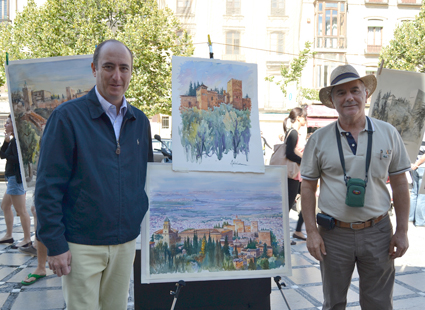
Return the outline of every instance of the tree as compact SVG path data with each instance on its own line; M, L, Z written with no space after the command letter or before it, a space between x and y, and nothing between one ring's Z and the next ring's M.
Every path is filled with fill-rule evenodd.
M423 6L420 12L413 21L401 23L394 32L394 37L387 46L382 49L380 57L380 63L383 58L384 59L386 68L410 71L425 72L425 46L424 42L425 34L425 9Z
M224 252L225 257L229 257L230 255L230 249L228 240L228 236L226 234L224 244L222 248L223 254Z
M274 80L274 76L264 78L267 81L273 82L280 87L282 91L285 96L287 95L287 88L289 83L294 82L298 85L300 81L303 71L309 59L314 56L315 52L311 51L311 47L312 43L307 41L305 44L305 48L300 53L298 57L294 58L288 66L282 65L280 72L281 76L280 80L276 81ZM299 101L305 98L309 100L319 100L319 93L317 90L305 88L298 88L298 96Z
M22 12L18 13L13 23L0 23L0 50L4 56L8 51L10 60L75 55L93 54L96 45L107 39L116 39L125 43L132 51L134 56L133 67L133 76L126 97L136 106L140 108L149 116L159 113L171 114L171 55L190 56L194 49L189 36L185 32L180 37L176 34L182 27L170 9L159 9L156 0L118 0L114 1L102 0L83 0L77 1L47 0L44 5L37 7L34 0L29 0L27 5ZM0 86L5 83L4 67L0 69ZM1 67L5 61L0 61Z

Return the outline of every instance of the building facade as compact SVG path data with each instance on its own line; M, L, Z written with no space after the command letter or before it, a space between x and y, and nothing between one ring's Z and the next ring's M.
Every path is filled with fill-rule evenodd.
M287 66L303 49L307 41L312 42L312 50L317 54L307 63L298 87L319 89L330 84L330 73L336 66L348 63L353 64L360 74L374 74L379 66L379 55L382 48L389 43L398 24L413 20L421 8L421 0L302 0L298 1L280 0L157 0L161 7L168 7L175 12L184 29L192 36L195 48L194 57L209 58L208 35L213 43L213 52L216 59L239 61L258 64L258 99L260 114L260 124L263 135L271 143L278 141L278 134L282 133L282 122L288 111L302 103L315 103L297 99L297 85L289 85L285 97L280 88L272 82L265 81L266 76L279 79L281 66Z

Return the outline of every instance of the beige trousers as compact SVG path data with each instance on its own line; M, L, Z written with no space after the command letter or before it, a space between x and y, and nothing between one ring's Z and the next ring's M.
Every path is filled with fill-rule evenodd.
M123 244L107 246L98 246L77 244L68 242L72 257L71 262L71 272L67 275L62 277L62 286L64 298L67 306L67 310L126 310L131 272L134 260L136 239Z

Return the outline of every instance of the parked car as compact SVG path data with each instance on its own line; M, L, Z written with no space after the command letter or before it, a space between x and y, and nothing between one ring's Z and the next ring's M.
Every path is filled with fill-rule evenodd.
M165 157L161 151L162 144L161 143L161 142L155 139L152 139L152 143L154 159L154 162L161 162L164 158ZM161 139L170 151L172 148L172 140L170 139Z

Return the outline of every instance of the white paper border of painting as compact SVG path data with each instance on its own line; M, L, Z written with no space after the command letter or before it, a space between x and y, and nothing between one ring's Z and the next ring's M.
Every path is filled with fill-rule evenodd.
M259 278L270 277L278 275L283 276L289 276L292 274L291 261L291 256L289 222L287 183L287 171L286 166L266 166L266 170L265 174L267 174L267 170L277 169L281 170L282 216L284 237L285 267L278 269L256 271L244 271L230 272L226 271L220 272L188 273L186 274L182 273L154 275L150 275L149 258L150 222L150 211L148 210L142 222L141 229L141 283L147 284L152 283L159 283L172 282L181 280L188 281L230 280L237 279ZM148 163L147 175L146 192L149 198L150 191L149 186L149 180L155 181L154 177L152 177L153 171L157 167L163 167L160 169L169 169L173 173L188 173L186 172L176 172L171 170L171 165L167 165L158 163ZM210 172L221 174L229 174L232 172ZM204 173L194 171L193 173ZM244 174L244 177L249 177L248 175ZM259 174L251 173L254 176Z
M388 69L383 68L380 75L377 76L377 87L373 94L372 94L369 111L369 116L373 117L372 115L376 100L380 91L382 96L387 92L389 92L397 98L402 98L410 100L410 97L413 91L418 90L425 92L425 75L422 73L398 70ZM419 134L414 141L407 141L402 139L412 163L416 160L417 154L422 141L423 136L425 129L425 125L423 125ZM399 114L401 120L403 115ZM413 110L410 115L414 115Z
M94 55L75 55L73 56L62 56L46 58L17 60L9 61L9 65L5 65L6 73L7 84L8 90L11 90L10 80L9 75L9 68L10 66L31 64L36 63L52 62L87 58L92 59ZM8 95L10 111L11 118L13 123L14 133L17 145L19 162L21 173L21 177L24 188L27 192L28 188L26 178L21 150L19 139L19 134L16 126L13 106L12 101L12 92L8 91ZM35 177L36 180L36 174Z
M187 57L173 56L172 61L172 112L173 122L172 126L173 146L173 153L183 156L176 156L172 163L174 171L216 171L249 172L263 173L265 171L263 154L262 150L260 128L258 102L258 64L236 62L223 60ZM179 109L180 105L180 94L176 89L180 84L176 85L175 79L180 75L180 65L189 61L207 62L220 64L252 67L253 73L253 79L255 86L250 92L252 102L250 114L251 124L251 134L249 146L249 150L251 158L247 163L241 163L236 159L231 159L231 152L225 154L221 161L215 158L207 158L203 157L201 164L186 161L185 151L180 141L179 126L182 120ZM238 154L239 160L243 154ZM231 163L237 161L233 164Z

